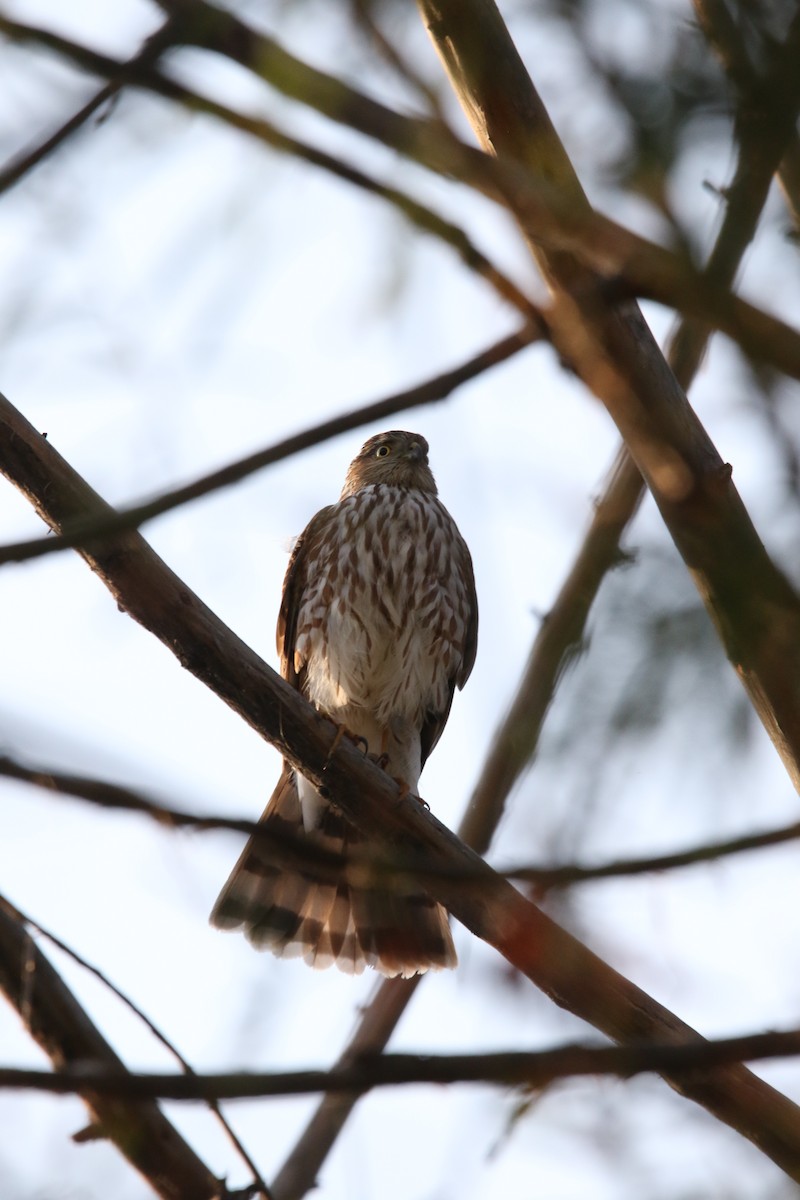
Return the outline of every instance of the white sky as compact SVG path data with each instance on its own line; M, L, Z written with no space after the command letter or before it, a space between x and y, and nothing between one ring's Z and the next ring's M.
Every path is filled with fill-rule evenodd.
M0 205L0 388L107 500L121 504L153 494L322 419L446 369L516 327L516 318L445 249L415 234L378 204L214 124L137 93L119 104L3 199ZM198 1069L322 1066L336 1057L375 983L258 956L241 937L211 931L206 915L239 850L234 835L170 835L145 823L5 783L0 788L0 890L100 968L137 1001ZM550 605L582 535L617 437L604 413L540 346L465 388L447 403L395 419L427 436L441 494L472 548L482 610L478 664L422 781L435 815L456 826L542 614ZM137 785L189 810L255 817L272 789L279 757L124 614L75 554L4 569L0 581L0 751ZM623 1085L584 1081L554 1089L513 1125L514 1099L476 1088L387 1092L362 1102L324 1171L320 1195L329 1200L530 1197L564 1200L714 1194L722 1156L739 1195L777 1195L782 1177L758 1152L653 1079ZM570 675L555 713L549 753L519 789L495 861L544 858L577 835L588 857L652 851L797 818L796 801L766 738L758 731L741 758L696 744L703 733L682 725L681 675L663 727L594 765L557 757L559 731L569 730L569 707L623 694L630 678L625 636L610 620L594 633L611 653ZM558 910L582 938L704 1033L721 1034L797 1023L796 847L695 872L588 888ZM217 613L275 666L274 625L288 545L314 512L337 496L347 462L376 427L365 427L147 526L144 536ZM391 1047L431 1051L534 1047L590 1034L523 982L511 986L495 953L458 928L459 971L424 982ZM70 1143L86 1119L78 1101L0 1094L0 1176L4 1198L142 1197L147 1191L111 1147ZM367 163L468 225L479 245L525 284L532 275L511 225L492 208L364 146L209 59L187 55L174 67L241 107L276 115L289 128ZM781 554L797 542L797 523L786 514L775 451L729 347L716 347L692 394L766 539ZM596 174L621 138L599 96L564 87L558 71L575 69L575 50L553 25L550 55L525 43L526 56L592 194L606 211L654 237L662 225L645 206L606 192ZM4 46L0 138L3 161L47 133L92 93L92 81ZM24 1L2 10L125 56L158 21L152 6L130 0L111 5ZM380 90L353 48L344 62L332 6L276 6L267 25L298 53ZM229 1105L236 1126L268 1179L277 1170L316 1099ZM171 1067L147 1033L94 981L55 954L66 978L131 1068ZM712 133L685 156L673 201L707 246L717 208L701 182L725 182L731 147ZM748 266L748 294L797 323L800 306L798 255L771 227ZM248 1178L209 1117L196 1108L168 1107L214 1171L241 1186ZM11 1009L0 1007L0 1064L42 1063ZM648 505L631 541L660 547L674 594L695 601ZM42 524L9 486L0 505L0 542L37 534ZM797 1097L800 1074L774 1063L762 1072ZM437 69L423 35L411 33L409 50ZM669 21L687 20L688 6L669 5ZM726 674L721 708L737 690ZM660 337L668 318L649 312Z

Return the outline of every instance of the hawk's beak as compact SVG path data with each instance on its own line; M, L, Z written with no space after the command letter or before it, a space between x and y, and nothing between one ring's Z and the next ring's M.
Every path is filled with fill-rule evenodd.
M406 456L413 462L425 462L427 458L426 452L421 444L417 442L412 442L409 446L406 452Z

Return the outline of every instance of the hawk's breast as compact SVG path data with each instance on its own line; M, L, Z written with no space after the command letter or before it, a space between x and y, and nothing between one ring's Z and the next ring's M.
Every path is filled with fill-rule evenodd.
M305 584L299 600L294 666L306 669L305 693L321 710L332 714L348 705L368 709L381 724L396 716L417 722L426 712L446 712L453 683L462 663L469 618L469 554L453 519L434 495L381 484L367 486L332 508L329 524L307 569Z

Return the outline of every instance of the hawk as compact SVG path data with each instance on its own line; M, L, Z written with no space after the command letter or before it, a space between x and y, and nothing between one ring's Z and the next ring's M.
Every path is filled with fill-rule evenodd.
M421 769L443 732L456 687L464 687L474 664L477 644L477 601L470 553L455 523L439 499L428 459L428 442L418 434L394 430L369 439L349 467L339 502L318 511L296 542L286 572L276 632L282 676L323 713L365 746L387 771L416 793ZM386 976L404 976L456 965L456 956L445 910L414 883L389 871L362 881L340 880L310 859L300 868L279 869L259 838L251 839L216 902L210 921L221 929L243 928L251 943L283 957L302 957L315 968L336 964L342 971L359 974L367 964ZM363 841L357 829L299 773L286 763L261 821L279 835L290 833L345 856Z

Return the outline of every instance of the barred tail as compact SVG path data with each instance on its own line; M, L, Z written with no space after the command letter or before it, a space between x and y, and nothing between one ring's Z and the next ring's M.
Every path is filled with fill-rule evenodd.
M317 829L305 830L294 772L285 768L261 820L277 840L251 838L213 908L210 922L220 929L244 928L247 938L259 949L265 948L282 957L300 957L318 969L335 964L343 972L360 974L368 964L384 975L408 977L432 969L456 966L457 959L445 910L415 884L397 876L355 884L342 878L342 862L312 853L298 863L302 843L340 857L364 842L356 829L332 806L324 806ZM285 839L287 866L280 866L280 837Z

